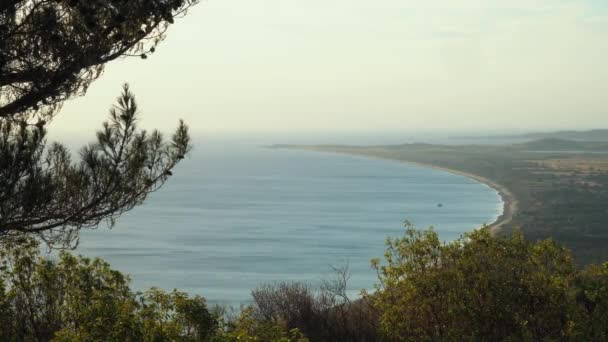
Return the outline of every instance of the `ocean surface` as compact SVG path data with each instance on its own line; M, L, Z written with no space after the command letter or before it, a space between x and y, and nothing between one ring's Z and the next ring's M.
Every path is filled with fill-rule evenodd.
M383 256L385 237L402 235L404 220L412 221L419 227L434 226L443 240L453 240L465 232L494 221L502 211L502 203L496 191L471 179L437 170L395 162L351 156L303 151L264 148L246 144L198 146L175 171L174 175L162 189L149 197L146 203L119 218L114 228L110 230L103 226L94 231L83 231L77 253L105 258L114 268L131 275L133 287L139 291L154 285L169 290L175 288L206 297L210 303L234 305L250 302L250 290L261 284L278 281L304 281L316 286L323 278L331 277L331 265L348 265L351 273L350 290L354 296L362 289L371 289L376 279L369 265L370 258Z

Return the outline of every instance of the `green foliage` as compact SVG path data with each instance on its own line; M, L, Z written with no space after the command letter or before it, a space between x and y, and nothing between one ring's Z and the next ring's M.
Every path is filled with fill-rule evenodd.
M604 341L608 340L608 262L601 265L591 265L579 273L575 281L577 286L576 291L576 299L583 309L585 319L587 323L580 327L581 335L589 338L589 340L600 341Z
M226 333L217 339L218 342L235 342L239 341L250 342L308 342L308 339L296 328L287 331L278 324L268 322L255 318L255 310L252 306L243 309L240 315L235 322L229 325Z
M164 340L168 337L172 340L179 339L197 341L207 341L215 334L218 324L217 317L209 312L206 305L205 299L199 296L191 298L185 293L175 290L171 293L167 293L157 288L152 288L144 293L139 299L142 308L140 314L143 321L143 326L145 333L145 340L157 341Z
M185 293L175 291L169 293L153 288L141 294L132 292L129 288L129 279L102 260L77 257L65 252L61 253L57 262L40 257L38 244L31 239L7 247L0 252L0 337L1 341L48 341L52 339L59 341L209 341L217 332L218 318L207 309L204 297L188 297Z
M367 296L381 313L381 329L389 340L418 341L445 340L529 341L552 340L603 340L607 326L606 311L608 281L606 267L595 267L578 274L567 250L549 240L532 243L525 240L520 232L516 232L509 238L499 239L492 236L488 228L477 230L450 244L441 243L433 230L417 231L408 224L405 237L388 240L384 264L375 259L372 264L378 273L379 281L376 292Z

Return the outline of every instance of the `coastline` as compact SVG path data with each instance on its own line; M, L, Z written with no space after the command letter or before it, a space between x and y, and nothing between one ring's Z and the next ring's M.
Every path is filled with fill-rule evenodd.
M378 159L397 162L435 169L469 178L485 185L495 190L500 197L503 203L503 211L493 223L487 225L490 229L493 235L497 235L503 227L511 222L518 209L518 201L509 189L502 185L485 177L467 172L462 171L431 164L401 159L391 158L362 153L356 153L341 151L329 150L312 147L300 147L292 146L288 148L327 153L336 153L345 155L358 156L373 159Z
M518 201L509 189L504 186L493 181L485 177L470 173L453 169L451 169L435 165L409 161L387 158L380 158L386 160L390 160L440 170L472 179L493 189L498 193L503 203L503 211L493 223L487 225L490 229L493 235L497 235L505 225L509 225L518 209Z

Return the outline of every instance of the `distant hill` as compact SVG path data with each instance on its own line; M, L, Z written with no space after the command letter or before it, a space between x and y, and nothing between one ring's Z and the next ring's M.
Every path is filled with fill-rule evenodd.
M553 138L544 138L520 144L514 144L520 149L539 151L608 151L608 141L580 141L563 139Z
M541 139L546 138L565 139L569 140L590 141L604 141L608 142L608 129L594 129L596 130L580 131L559 131L555 132L535 133L531 133L520 136L524 138Z
M566 131L546 132L539 132L516 135L484 136L472 137L462 137L469 139L473 138L488 139L524 139L528 140L547 139L560 139L565 140L588 141L599 141L608 142L608 129L593 129L595 130L579 131L570 130Z

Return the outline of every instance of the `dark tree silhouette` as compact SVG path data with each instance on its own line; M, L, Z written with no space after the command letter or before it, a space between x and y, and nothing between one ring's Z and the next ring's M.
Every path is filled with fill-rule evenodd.
M181 15L198 0L5 0L1 0L0 8L0 117L28 116L51 117L64 100L72 96L84 94L89 84L103 72L104 64L122 56L135 55L144 58L155 50L155 46L164 38L166 29L176 16Z
M134 56L144 59L155 50L174 18L181 16L199 0L0 0L0 239L26 233L38 235L52 246L70 247L77 243L79 229L96 226L104 220L112 224L117 216L141 203L149 193L158 189L171 174L171 170L191 148L187 126L181 121L171 140L167 142L159 132L138 131L136 127L137 105L127 85L110 113L110 119L97 134L97 140L81 150L79 162L72 162L70 152L57 142L47 146L45 125L56 115L64 101L72 97L84 95L89 85L101 74L106 63L121 57Z

